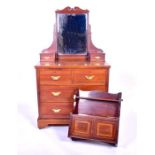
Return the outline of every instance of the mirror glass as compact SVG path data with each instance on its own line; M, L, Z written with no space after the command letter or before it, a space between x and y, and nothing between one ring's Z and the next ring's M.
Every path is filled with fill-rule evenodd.
M58 54L86 54L87 52L87 18L87 14L57 14L57 48Z

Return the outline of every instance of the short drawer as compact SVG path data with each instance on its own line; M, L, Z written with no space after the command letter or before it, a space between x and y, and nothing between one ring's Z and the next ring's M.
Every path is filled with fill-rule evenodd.
M52 104L48 103L42 103L40 106L40 116L43 118L69 118L70 113L73 111L73 105L71 102L70 104L68 103L64 104L66 103L54 103L56 104L50 103Z
M39 73L40 79L40 84L43 85L48 85L52 84L53 86L53 84L58 85L61 83L62 84L70 84L71 82L71 72L70 70L58 69L43 69L41 70L40 71L40 75Z
M103 53L91 53L91 55L90 60L93 61L97 62L104 61L105 61L105 54Z
M50 60L50 62L55 60L55 53L40 53L40 61L43 62L47 62L45 61L49 62Z
M88 84L89 83L93 84L94 83L100 83L105 84L107 76L107 70L105 69L99 69L93 70L89 69L85 70L86 69L82 69L80 70L74 71L73 78L74 83L84 84L84 83Z
M73 102L74 89L68 87L60 86L42 86L44 85L40 86L40 101L43 102L69 102L67 101Z

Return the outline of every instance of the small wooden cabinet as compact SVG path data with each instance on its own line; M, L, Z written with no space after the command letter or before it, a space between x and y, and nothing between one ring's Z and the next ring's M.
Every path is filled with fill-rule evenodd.
M77 97L76 102L76 107L74 113L75 114L71 114L70 124L68 136L75 140L76 139L81 139L98 140L116 145L118 140L119 119L120 115L121 94L122 93L115 94L111 94L100 91L90 91L92 92L87 92L88 94L87 95L83 95L83 94Z
M116 144L117 143L118 131L118 118L109 118L96 116L88 115L72 114L71 117L71 121L70 119L71 125L69 133L69 136L73 138L73 139L77 138L78 139L83 139L96 140L100 140L105 142L112 143Z
M56 23L54 27L53 41L52 45L48 48L43 50L40 54L40 63L35 66L36 70L37 87L38 101L38 111L39 115L38 120L38 127L42 128L52 124L57 124L59 125L68 124L70 115L74 110L74 100L73 96L78 89L85 90L97 90L108 91L109 81L109 72L110 66L105 61L105 53L100 49L96 48L93 44L91 40L91 32L88 18L89 10L83 10L77 7L73 8L67 7L65 9L56 11Z

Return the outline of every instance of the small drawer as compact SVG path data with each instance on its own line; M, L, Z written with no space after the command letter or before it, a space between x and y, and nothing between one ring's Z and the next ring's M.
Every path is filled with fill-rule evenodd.
M66 103L54 103L56 104L50 103L52 104L48 103L42 103L40 107L40 114L42 118L69 118L70 113L73 111L73 105L71 102L70 104L68 103L64 104Z
M90 70L89 69L85 70L84 69L82 70L83 69L75 71L74 70L74 75L73 73L74 78L72 79L74 79L74 83L84 84L84 83L88 84L89 83L93 84L93 83L97 84L95 83L100 83L105 84L107 73L106 69L102 69Z
M43 62L49 62L50 60L50 62L55 60L55 53L40 53L40 61Z
M103 53L91 53L91 55L90 60L93 61L98 62L99 61L103 61L104 63L105 59L105 54Z
M40 84L43 85L48 85L52 84L53 86L53 84L58 85L61 83L62 84L70 84L71 82L71 71L69 70L59 69L55 70L57 69L42 69L44 70L40 70Z
M74 89L61 86L40 86L40 101L43 102L70 102L68 101L73 102Z

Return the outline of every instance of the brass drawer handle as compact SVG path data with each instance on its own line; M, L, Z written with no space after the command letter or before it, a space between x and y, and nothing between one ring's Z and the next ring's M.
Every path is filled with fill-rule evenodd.
M58 96L62 93L60 92L52 92L50 93L54 96Z
M95 57L96 59L100 59L100 57L98 56Z
M51 58L47 56L46 56L42 58L45 58L43 59L49 60Z
M52 110L54 113L58 113L62 110L60 109L53 109Z
M62 77L60 76L51 76L51 79L54 80L58 80Z
M92 75L89 75L91 76L86 75L85 77L87 80L91 80L96 76Z

